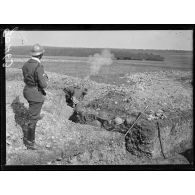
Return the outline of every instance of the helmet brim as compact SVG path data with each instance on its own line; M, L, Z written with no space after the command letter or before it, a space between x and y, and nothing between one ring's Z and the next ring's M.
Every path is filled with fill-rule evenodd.
M46 51L44 50L37 52L32 52L31 50L30 54L33 56L38 56L44 53Z

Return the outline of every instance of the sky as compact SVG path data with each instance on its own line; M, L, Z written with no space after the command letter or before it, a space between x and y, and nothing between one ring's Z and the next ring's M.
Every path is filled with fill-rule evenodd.
M135 31L131 30L119 31L17 31L17 30L12 33L10 37L9 42L11 46L24 45L32 45L38 43L44 46L69 47L79 47L102 48L114 48L137 49L155 49L192 50L193 34L192 30L145 30ZM6 35L6 37L10 35Z

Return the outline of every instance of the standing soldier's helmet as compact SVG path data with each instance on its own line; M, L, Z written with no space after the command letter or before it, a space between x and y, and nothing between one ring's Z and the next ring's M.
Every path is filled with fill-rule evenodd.
M44 53L45 52L44 48L40 45L39 44L35 44L35 46L34 44L31 50L31 55L34 56L38 56Z

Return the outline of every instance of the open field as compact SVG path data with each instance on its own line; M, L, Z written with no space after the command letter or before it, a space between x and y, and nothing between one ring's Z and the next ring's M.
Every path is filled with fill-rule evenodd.
M129 57L133 54L138 54L136 53L145 54L149 54L158 55L162 57L166 60L167 59L171 59L175 60L179 58L183 59L187 58L191 56L192 58L193 53L192 51L174 50L153 50L133 49L121 49L109 48L112 54L113 53L116 58L120 58ZM83 57L87 57L96 53L100 53L103 48L77 48L59 47L48 47L46 46L44 47L46 51L44 56L60 56ZM28 56L31 48L31 46L20 46L16 47L12 47L10 52L14 55L23 55Z
M110 48L109 51L113 54L116 59L119 58L121 59L130 57L133 53L133 55L138 54L149 54L153 55L160 56L165 60L163 61L154 61L144 62L136 60L135 64L151 64L157 64L159 67L158 63L162 62L162 66L164 63L166 66L174 68L174 67L178 67L186 69L187 68L192 68L193 51L171 50L146 50L138 49L140 50L128 49L114 49ZM77 62L79 63L80 61L85 62L88 58L90 55L94 55L96 53L100 53L102 50L102 48L82 48L50 47L45 47L46 51L44 55L44 59L50 59L52 63L54 59L55 60L59 62L65 60L66 62L66 60ZM16 47L12 47L11 49L11 53L14 57L19 58L26 58L29 56L29 52L31 48L31 46L24 46L18 47L20 46ZM121 66L123 63L130 65L135 63L132 60L128 61L129 60L125 60L120 63ZM74 66L74 64L71 65Z
M179 53L175 52L165 52L162 54L160 54L165 56L165 61L151 61L129 60L113 60L113 64L109 66L104 66L100 68L99 74L95 75L91 79L98 82L113 83L117 83L118 79L123 76L127 73L148 72L166 70L177 70L192 71L192 53L188 52ZM83 78L89 74L90 65L87 61L89 57L84 57L62 56L44 56L42 60L46 71L58 73L76 77ZM14 64L11 66L14 68L20 68L23 66L24 62L28 60L29 56L17 55L13 55Z

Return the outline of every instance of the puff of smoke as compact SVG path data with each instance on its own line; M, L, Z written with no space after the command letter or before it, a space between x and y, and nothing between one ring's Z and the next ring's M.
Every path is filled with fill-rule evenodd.
M102 66L108 66L112 64L113 63L114 55L109 51L111 50L105 49L103 50L102 50L100 54L98 53L97 53L93 55L89 56L88 61L88 62L90 65L90 75L94 75L98 74Z

